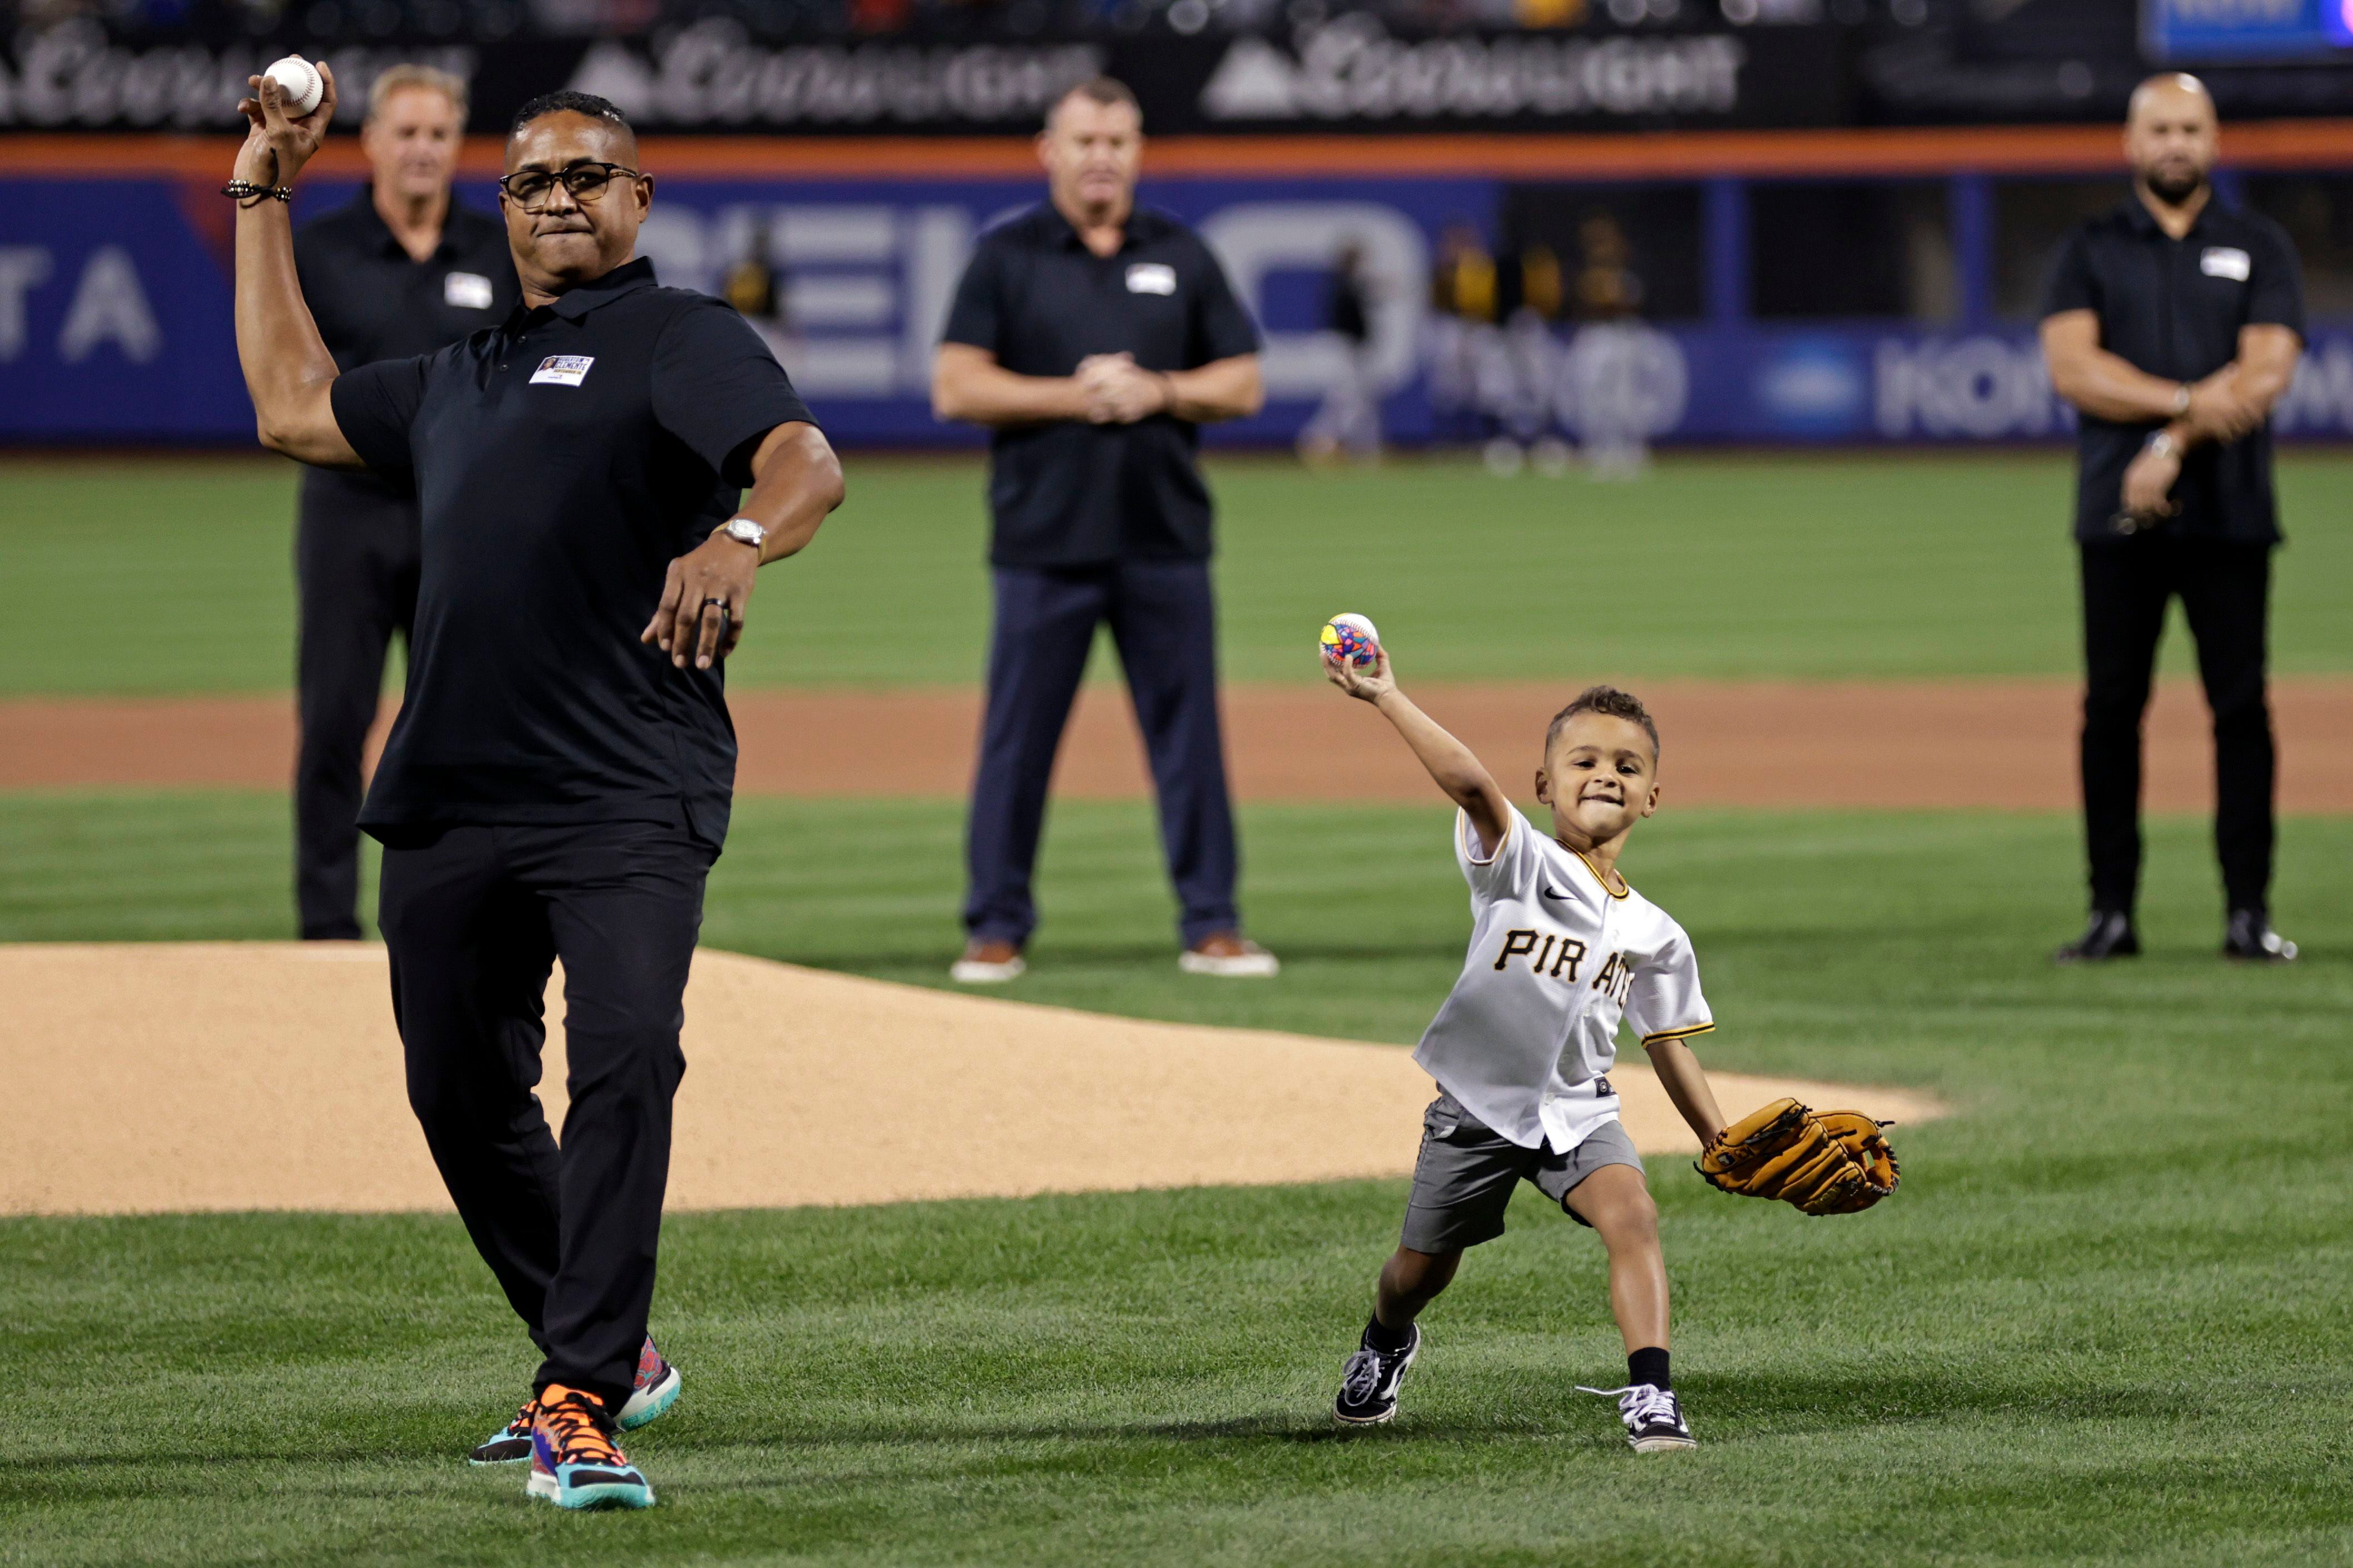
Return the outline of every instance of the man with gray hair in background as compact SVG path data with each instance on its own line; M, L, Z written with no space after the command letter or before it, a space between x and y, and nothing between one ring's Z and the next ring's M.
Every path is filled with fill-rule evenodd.
M360 139L372 178L351 203L303 226L294 246L303 294L339 370L426 353L501 320L519 296L504 229L498 217L458 204L451 187L469 110L466 83L446 70L402 63L375 77ZM295 775L296 892L301 935L307 940L358 939L358 827L364 746L378 706L391 635L411 636L418 586L419 518L414 486L405 475L311 467L301 476L295 553L299 593L298 679L301 738Z

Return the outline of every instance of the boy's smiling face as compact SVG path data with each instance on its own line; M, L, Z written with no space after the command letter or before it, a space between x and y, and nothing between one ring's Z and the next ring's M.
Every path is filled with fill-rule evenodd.
M1556 837L1577 847L1588 847L1623 837L1636 822L1656 811L1658 794L1657 756L1645 728L1631 720L1595 711L1583 711L1567 721L1553 738L1536 778L1537 798L1551 808Z

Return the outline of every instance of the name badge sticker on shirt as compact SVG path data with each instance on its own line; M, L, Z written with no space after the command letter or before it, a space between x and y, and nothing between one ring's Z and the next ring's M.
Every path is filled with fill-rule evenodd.
M452 307L469 310L489 310L494 305L494 290L491 281L482 275L461 271L452 271L445 277L445 303Z
M594 362L594 356L552 355L543 360L530 379L532 384L546 384L576 387L581 384Z
M1126 287L1131 293L1145 293L1171 296L1176 291L1176 275L1172 266L1157 263L1136 263L1130 266L1126 272Z
M2247 281L2251 275L2251 259L2247 252L2241 248L2226 247L2209 247L2203 250L2200 258L2200 271L2207 276Z

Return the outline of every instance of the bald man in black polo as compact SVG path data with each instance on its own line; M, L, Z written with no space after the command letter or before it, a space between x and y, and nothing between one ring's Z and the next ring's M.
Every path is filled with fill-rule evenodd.
M2119 208L2084 223L2069 237L2052 279L2041 332L2054 389L2079 410L2080 471L2074 530L2080 552L2086 683L2080 752L2092 913L2082 935L2054 954L2060 963L2100 962L2137 954L2142 724L2168 599L2181 598L2213 718L2217 790L2215 841L2225 889L2224 956L2259 963L2293 961L2297 950L2273 929L2267 904L2274 857L2274 752L2265 675L2271 554L2280 541L2268 417L2291 382L2301 352L2305 316L2297 259L2286 235L2269 220L2216 204L2209 176L2220 152L2215 106L2197 79L2171 72L2146 80L2132 97L2124 142L2135 191Z
M411 1101L461 1219L543 1355L513 1453L485 1443L476 1460L531 1459L527 1494L567 1507L650 1506L653 1489L615 1445L645 1355L688 975L707 872L725 836L734 757L719 665L742 634L756 567L804 547L843 493L839 463L763 342L722 301L657 285L649 262L629 259L653 191L625 120L603 99L562 92L524 106L509 140L501 204L523 300L506 320L436 353L338 373L299 291L284 200L334 111L332 75L318 110L292 120L276 84L259 78L236 173L238 350L264 443L307 463L412 472L421 512L420 587L406 697L360 819L385 844L380 909ZM537 1102L543 989L557 958L564 962L569 1103L560 1149Z

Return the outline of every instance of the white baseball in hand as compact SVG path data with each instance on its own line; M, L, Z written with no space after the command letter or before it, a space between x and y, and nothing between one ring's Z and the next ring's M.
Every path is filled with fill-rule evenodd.
M264 74L280 86L288 113L294 118L305 116L316 110L322 99L324 85L315 65L298 55L290 55L271 64Z

